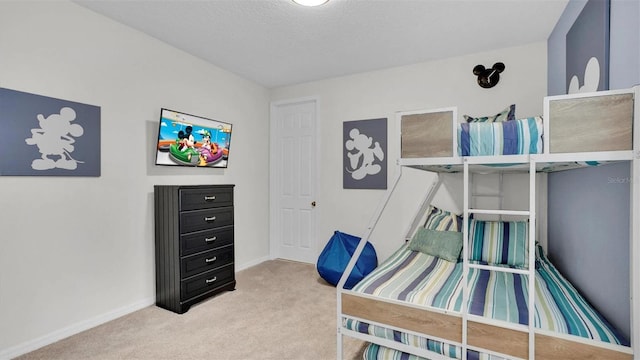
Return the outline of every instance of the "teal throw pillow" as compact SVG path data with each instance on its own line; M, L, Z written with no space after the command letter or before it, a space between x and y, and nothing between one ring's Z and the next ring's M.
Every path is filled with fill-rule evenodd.
M451 231L440 231L423 228L419 228L417 232L415 233L408 246L410 250L422 252L452 262L457 262L461 252L463 243L462 234L461 232Z

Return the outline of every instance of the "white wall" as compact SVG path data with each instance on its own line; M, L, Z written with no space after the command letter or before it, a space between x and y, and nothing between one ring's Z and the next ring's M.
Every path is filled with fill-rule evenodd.
M372 72L273 89L271 99L276 101L316 95L320 98L318 116L321 129L321 147L326 150L321 155L320 191L317 208L320 212L318 251L322 249L335 229L359 236L363 235L371 217L385 191L377 190L346 190L342 188L342 123L346 121L388 117L388 141L389 181L393 178L395 161L399 154L398 130L395 115L396 111L403 111L458 106L460 115L467 114L479 116L494 114L515 102L517 118L542 114L543 98L546 94L546 41L511 48ZM405 171L397 197L389 210L392 216L385 216L373 241L380 258L386 257L397 245L388 245L387 239L399 240L408 226L419 203L420 192L415 189L431 181L431 175L418 171ZM479 63L489 67L498 61L504 62L506 67L499 84L491 89L479 88L471 69Z
M70 2L17 2L0 2L0 87L101 106L101 176L93 178L56 177L0 177L0 358L11 357L122 314L153 303L155 294L153 218L153 184L235 184L236 268L244 268L268 258L268 174L269 94L267 89L222 70ZM234 123L229 166L227 170L154 167L153 152L161 106Z

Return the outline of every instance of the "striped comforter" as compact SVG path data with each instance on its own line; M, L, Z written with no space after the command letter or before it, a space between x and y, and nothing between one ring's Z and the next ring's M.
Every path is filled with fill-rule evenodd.
M542 138L543 130L542 117L532 117L523 119L491 123L483 122L463 123L458 128L458 152L460 156L482 156L505 155L531 154L542 153L543 147Z
M426 304L442 309L459 312L462 306L462 262L452 263L423 253L410 251L405 244L375 270L355 286L352 290L381 297L407 301L416 304ZM535 317L535 327L557 332L628 346L629 342L617 333L602 316L597 313L576 290L557 270L546 257L539 247L536 255ZM528 325L528 276L524 275L475 269L470 269L469 283L470 295L469 313L524 325ZM461 358L459 348L423 338L402 333L345 318L344 324L349 329L398 341L410 345L429 349L438 353L456 358Z

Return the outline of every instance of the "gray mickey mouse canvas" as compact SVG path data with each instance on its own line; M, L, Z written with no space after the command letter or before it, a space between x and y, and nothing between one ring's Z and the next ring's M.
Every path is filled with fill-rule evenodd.
M566 78L567 94L591 92L609 89L609 40L610 0L589 0L566 35Z
M348 189L387 189L387 164L386 160L387 148L387 119L385 118L367 120L349 121L343 123L343 188Z
M3 154L0 158L0 176L100 176L100 107L71 101L58 99L9 89L0 88L0 130L4 138L0 145L0 150Z

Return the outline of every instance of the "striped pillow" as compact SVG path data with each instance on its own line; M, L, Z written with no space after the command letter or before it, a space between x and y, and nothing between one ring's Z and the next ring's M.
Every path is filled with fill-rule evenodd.
M460 124L457 131L458 141L458 152L460 156L466 156L530 154L542 153L543 147L543 121L541 116L527 118L503 122L485 123L466 123Z
M424 227L429 230L448 231L455 231L462 232L462 217L451 212L444 210L438 208L434 206L430 206L428 210L428 215Z
M480 122L486 122L490 123L495 122L502 122L511 120L515 120L515 104L512 104L497 114L492 116L476 117L472 117L468 115L463 115L463 116L467 123Z
M524 221L484 221L471 219L469 231L470 236L469 259L488 263L490 265L508 265L520 267L528 267L528 222Z

